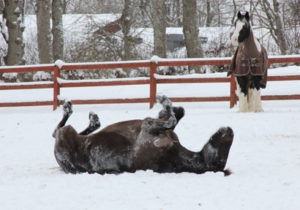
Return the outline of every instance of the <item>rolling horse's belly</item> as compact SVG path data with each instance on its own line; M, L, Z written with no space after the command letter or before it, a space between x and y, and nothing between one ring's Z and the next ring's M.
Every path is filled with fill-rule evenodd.
M97 141L90 141L90 145L87 146L89 163L91 166L91 171L99 173L118 173L124 171L131 171L132 169L134 158L134 144L132 144L133 139L129 139L117 133L111 132L103 132L101 136L98 136Z

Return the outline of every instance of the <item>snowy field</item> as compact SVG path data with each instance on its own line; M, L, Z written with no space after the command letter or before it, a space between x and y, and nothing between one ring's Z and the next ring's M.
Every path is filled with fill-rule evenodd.
M237 113L237 106L229 110L229 102L175 103L185 108L187 114L180 122L175 130L182 144L190 150L199 151L213 133L221 126L232 126L235 136L226 167L234 171L230 177L224 177L222 173L207 173L199 175L189 173L171 174L160 174L149 171L140 171L136 173L125 173L118 175L79 174L75 175L65 174L59 168L53 155L54 140L51 135L62 114L61 107L52 112L52 107L28 107L0 108L0 209L8 210L22 209L35 210L100 209L127 210L138 209L190 210L197 209L246 209L299 210L300 205L300 101L263 101L264 113ZM74 112L68 123L73 125L78 132L88 125L88 113L91 109L99 115L102 128L117 121L149 117L155 117L160 109L159 104L149 111L149 104L121 104L117 105L74 105ZM157 91L172 96L192 95L197 96L209 88L220 95L229 94L229 87L225 86L203 87L198 86L190 87L180 85L162 85ZM296 82L270 82L264 93L269 94L300 94L300 82ZM0 91L0 101L9 99L8 95L19 101L26 97L23 91ZM148 89L132 87L131 94L137 97L148 97ZM86 95L76 89L66 89L66 92L61 91L62 97L74 98L78 94ZM98 96L111 94L116 90L105 87L106 89L92 91L93 94ZM45 92L36 92L30 96L36 100L43 99ZM50 90L50 99L53 94ZM280 92L280 86L284 91ZM85 92L91 94L90 90Z

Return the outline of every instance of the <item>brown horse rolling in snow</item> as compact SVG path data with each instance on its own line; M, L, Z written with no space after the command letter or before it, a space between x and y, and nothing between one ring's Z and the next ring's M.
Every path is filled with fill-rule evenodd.
M233 139L233 130L229 127L222 127L211 137L200 152L193 152L188 150L181 145L177 136L174 131L175 127L179 121L184 115L184 109L181 107L173 107L171 102L166 96L160 96L157 101L162 104L163 108L160 112L158 118L146 118L142 120L132 120L115 123L105 128L94 134L90 134L101 126L97 115L93 113L89 114L90 124L82 133L77 133L72 126L64 126L72 112L72 103L66 102L63 107L63 117L53 133L55 140L54 154L58 164L67 173L78 173L83 172L104 174L105 173L135 172L137 170L145 170L149 169L159 173L170 172L184 172L203 173L207 171L222 172L226 175L232 173L228 170L224 170L225 166Z

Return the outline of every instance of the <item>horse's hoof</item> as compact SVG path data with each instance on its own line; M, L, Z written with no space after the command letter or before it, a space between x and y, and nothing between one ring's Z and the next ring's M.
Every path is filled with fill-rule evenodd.
M221 135L221 140L224 141L232 141L233 139L234 133L231 127L221 127L218 131Z
M167 96L163 95L162 96L158 96L156 97L156 101L161 104L162 104L163 107L171 106L170 107L172 106L172 102L169 100Z
M71 101L66 101L68 102L65 102L63 106L63 110L64 114L71 115L73 112L72 108L72 104Z
M89 115L90 126L91 126L95 128L99 128L101 124L100 125L100 121L98 115L93 112L90 112Z
M248 109L240 108L239 109L237 112L240 113L246 113L250 111Z
M255 109L254 112L264 112L263 108L257 108L259 109Z
M159 103L161 103L167 99L168 98L164 95L159 95L156 97L156 101Z

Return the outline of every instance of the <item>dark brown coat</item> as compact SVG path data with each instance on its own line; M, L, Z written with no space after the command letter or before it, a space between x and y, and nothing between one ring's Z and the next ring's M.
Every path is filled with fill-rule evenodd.
M226 176L230 172L224 169L233 139L233 133L232 129L228 127L220 128L209 140L200 152L193 152L188 150L181 145L174 129L178 122L184 114L184 109L181 107L172 107L169 105L159 113L159 118L146 118L142 120L130 120L113 124L105 128L94 134L86 135L79 135L72 126L64 126L72 112L71 107L71 102L64 104L64 113L63 118L53 133L55 140L54 154L59 166L67 173L77 173L81 172L96 173L110 173L133 172L137 170L145 170L149 169L158 172L184 172L203 173L207 171L222 171Z
M248 45L247 41L240 43L240 44L236 50L231 63L230 69L233 73L234 71L235 76L246 76L250 75L255 76L262 76L262 79L261 84L265 86L266 88L267 81L268 59L268 57L266 49L261 45L261 50L260 52L254 47L251 48L247 47ZM249 40L252 41L254 40L253 32L251 31L250 37Z

